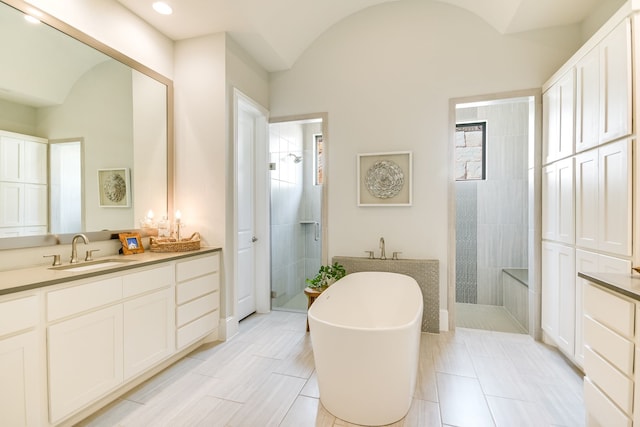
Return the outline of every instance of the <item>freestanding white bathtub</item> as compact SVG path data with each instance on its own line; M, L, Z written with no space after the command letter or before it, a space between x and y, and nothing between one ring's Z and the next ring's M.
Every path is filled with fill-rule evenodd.
M423 307L421 290L413 278L401 274L382 272L361 272L348 275L333 284L316 299L308 312L310 330L321 401L325 408L336 417L354 424L367 425L383 425L395 422L403 418L410 408L416 383Z

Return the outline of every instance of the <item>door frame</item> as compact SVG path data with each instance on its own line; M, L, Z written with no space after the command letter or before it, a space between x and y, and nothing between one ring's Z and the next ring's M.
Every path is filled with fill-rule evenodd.
M256 122L256 136L254 148L254 186L255 190L254 203L254 212L255 234L258 239L255 246L256 308L256 313L266 313L270 311L270 293L269 289L270 267L270 250L269 246L270 238L270 222L267 161L268 157L268 126L269 114L268 110L236 88L233 88L233 206L234 213L233 218L233 291L227 300L233 303L233 325L227 325L228 337L233 336L236 332L239 323L237 305L238 264L235 252L238 247L237 235L238 231L238 121L239 111L243 109L253 115Z
M529 229L528 234L528 250L529 314L529 334L536 339L541 339L541 220L542 122L542 93L540 88L467 97L449 99L449 127L448 150L449 171L448 176L448 244L447 263L448 267L447 276L447 314L441 311L440 330L455 330L456 266L456 199L455 176L455 142L456 104L496 101L513 98L532 97L533 120L530 120L528 156L529 187L528 194L529 205L528 210Z

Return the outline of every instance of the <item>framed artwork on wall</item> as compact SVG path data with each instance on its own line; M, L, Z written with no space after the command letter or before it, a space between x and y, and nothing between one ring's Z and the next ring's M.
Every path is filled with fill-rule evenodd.
M130 181L128 168L114 168L110 169L98 169L98 181L99 207L129 207L131 198Z
M357 175L358 179L357 190L358 206L412 206L412 152L407 151L399 152L357 154Z

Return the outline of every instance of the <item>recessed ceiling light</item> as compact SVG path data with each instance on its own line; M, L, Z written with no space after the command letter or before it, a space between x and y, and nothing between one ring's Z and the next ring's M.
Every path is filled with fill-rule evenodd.
M172 9L170 5L162 1L156 1L158 2L154 2L152 6L156 12L157 12L164 15L169 15L173 13Z

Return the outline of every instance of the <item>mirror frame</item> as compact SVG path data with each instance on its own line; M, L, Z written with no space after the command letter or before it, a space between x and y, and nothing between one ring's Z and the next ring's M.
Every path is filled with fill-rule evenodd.
M174 113L173 109L174 101L174 92L172 80L137 61L68 24L46 13L22 0L0 0L5 4L27 14L37 12L41 22L93 48L166 86L167 106L167 162L166 166L167 172L167 212L172 212L174 203ZM0 250L27 248L32 247L49 246L59 244L69 244L74 234L61 234L57 235L49 233L45 235L0 238ZM123 231L136 231L135 225L133 229L123 230L112 230L89 232L83 232L90 240L95 241L118 239L118 234Z

